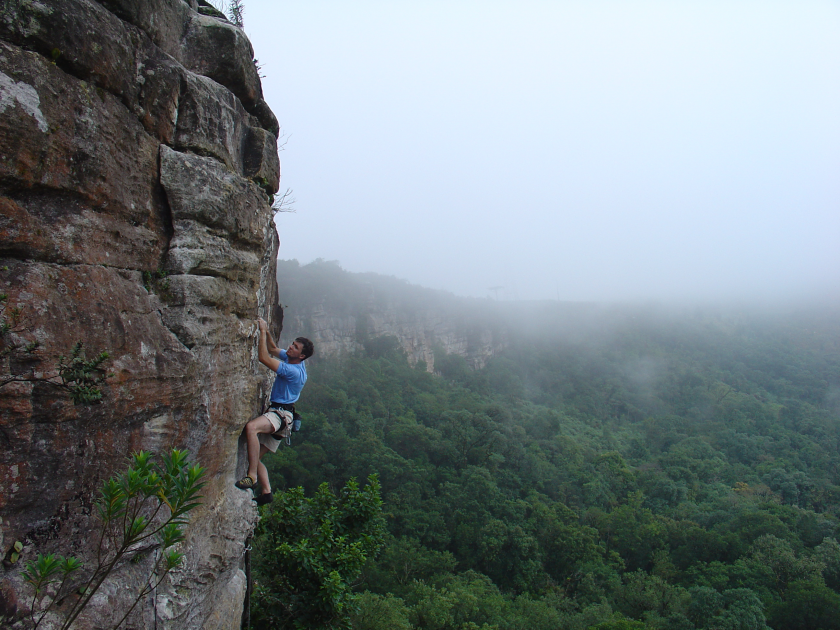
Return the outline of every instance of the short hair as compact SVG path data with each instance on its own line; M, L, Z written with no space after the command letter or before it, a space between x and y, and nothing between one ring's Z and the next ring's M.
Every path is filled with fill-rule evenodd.
M305 356L304 359L308 359L313 355L314 351L314 347L313 343L308 339L303 337L299 337L294 340L300 343L302 347L302 352Z

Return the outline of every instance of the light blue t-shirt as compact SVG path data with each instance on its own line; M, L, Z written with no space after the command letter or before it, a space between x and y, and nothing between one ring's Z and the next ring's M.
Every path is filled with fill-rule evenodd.
M271 394L271 401L284 404L291 404L297 401L307 379L307 374L304 362L297 364L291 364L287 363L288 357L285 350L279 350L280 363L277 370Z

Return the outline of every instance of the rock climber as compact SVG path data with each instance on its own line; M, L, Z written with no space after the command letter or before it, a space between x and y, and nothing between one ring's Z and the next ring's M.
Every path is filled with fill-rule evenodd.
M257 504L262 505L272 502L273 497L266 467L259 461L268 452L276 452L281 440L288 437L294 417L294 406L307 379L307 374L304 360L312 356L314 349L313 342L303 337L298 337L289 346L287 350L282 350L277 346L269 333L267 323L261 317L257 321L259 332L258 357L261 363L277 374L271 392L269 409L263 414L249 421L244 430L246 437L248 453L248 474L235 484L237 488L255 490L259 484L261 492L253 497Z

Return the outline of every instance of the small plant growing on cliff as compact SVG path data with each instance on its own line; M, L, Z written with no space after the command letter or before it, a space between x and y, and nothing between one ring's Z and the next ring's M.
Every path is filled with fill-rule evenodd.
M154 271L143 271L143 283L146 290L151 293L155 293L165 300L171 299L170 282L168 276L168 272L162 269L158 269Z
M272 202L272 209L275 214L280 213L295 213L297 209L293 207L297 200L292 196L293 190L289 188L285 192L274 195Z
M81 563L73 557L66 558L60 555L52 554L43 555L39 554L35 562L29 562L23 574L24 579L34 586L34 594L30 606L30 618L36 629L50 609L51 605L44 606L43 602L49 590L57 594L62 592L69 579L82 567ZM40 607L40 614L34 612Z
M59 356L59 370L60 386L66 390L75 404L94 404L100 402L102 398L102 392L100 386L109 375L101 366L109 357L108 352L102 352L90 360L86 359L83 343L77 341L69 357Z
M244 24L244 3L240 0L230 0L228 7L228 16L231 22L239 28L243 28Z
M186 451L173 450L162 458L162 464L153 463L150 453L142 451L133 454L128 469L104 482L96 508L101 525L96 553L96 565L81 585L70 577L85 570L77 558L38 554L35 562L28 562L23 577L35 589L29 614L33 630L39 625L56 604L69 597L75 598L68 610L63 611L64 619L59 628L67 630L89 603L105 580L122 561L153 548L157 556L147 579L129 608L113 628L118 628L127 618L142 598L153 592L171 570L180 565L184 555L172 547L184 540L183 527L187 522L187 513L200 504L200 490L204 485L205 469L188 461Z
M110 355L105 351L88 360L85 355L83 342L79 341L74 345L69 357L60 356L57 375L45 376L36 374L34 370L11 369L13 363L40 361L35 352L41 345L37 342L22 341L22 335L28 331L22 307L9 306L7 294L0 294L0 387L16 382L39 382L48 384L66 390L75 404L94 404L100 402L102 398L101 386L109 376L103 365Z
M216 17L225 18L239 28L243 28L244 24L243 20L244 14L244 2L241 0L228 0L226 3L225 0L207 0L199 3L205 8L212 8L215 13L207 13Z
M143 278L144 286L147 291L160 290L162 289L168 291L170 287L168 277L167 279L168 273L164 270L158 269L154 271L143 271Z

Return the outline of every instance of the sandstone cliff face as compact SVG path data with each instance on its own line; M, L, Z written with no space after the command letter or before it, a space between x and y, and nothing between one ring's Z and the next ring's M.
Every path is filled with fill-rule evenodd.
M65 395L42 383L13 383L0 388L0 549L3 555L16 540L26 544L22 560L0 571L0 609L24 611L27 592L19 571L39 551L85 556L93 541L91 508L103 479L124 468L130 451L184 448L208 470L203 505L191 513L184 566L130 617L131 628L238 628L246 584L240 567L245 541L257 518L248 493L233 488L242 449L238 440L243 424L261 408L268 382L256 359L254 318L260 315L270 320L276 308L275 263L278 243L269 200L278 188L277 121L264 101L251 47L240 28L202 13L194 0L1 0L0 13L0 291L24 310L26 329L19 337L40 343L36 361L10 364L11 372L47 375L79 339L92 352L109 351L111 373L102 404L91 407L74 406ZM122 566L75 628L106 627L138 588L145 562Z

